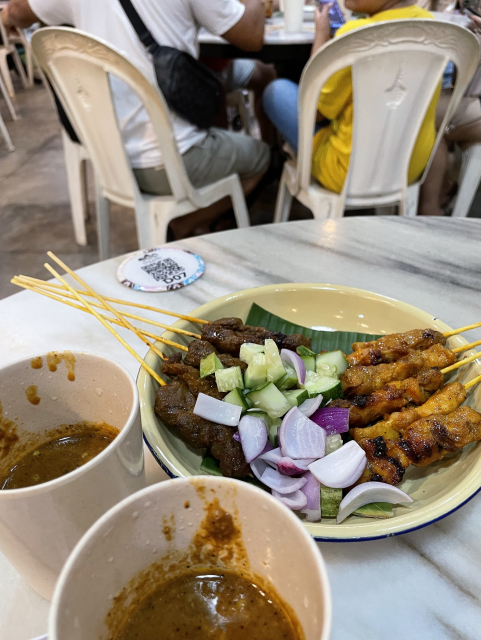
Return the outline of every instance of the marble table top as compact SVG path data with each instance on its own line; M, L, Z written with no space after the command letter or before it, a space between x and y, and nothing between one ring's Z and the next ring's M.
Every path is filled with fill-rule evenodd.
M209 300L245 288L284 282L306 282L340 284L366 289L410 303L438 316L451 326L461 326L481 320L481 222L474 219L409 219L385 216L346 218L335 220L293 222L219 233L175 243L203 256L207 270L201 280L182 290L158 294L145 294L127 289L115 280L115 271L121 257L82 269L79 273L103 294L119 298L126 298L186 313ZM481 636L481 497L477 497L458 511L429 527L395 538L359 543L318 543L327 564L332 589L334 611L332 640L479 640ZM42 351L70 349L94 350L116 358L136 377L138 364L95 319L29 292L23 292L0 301L0 361L4 364ZM49 604L30 589L2 556L0 556L0 639L28 640L46 632ZM151 482L162 477L151 456L147 460ZM147 348L128 333L125 337L142 354ZM481 329L469 333L473 340L481 338Z

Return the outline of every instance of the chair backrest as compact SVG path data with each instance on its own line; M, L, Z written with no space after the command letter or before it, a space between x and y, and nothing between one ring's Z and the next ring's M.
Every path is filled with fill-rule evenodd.
M457 78L452 97L436 141L436 146L462 97L464 91L478 64L479 46L476 39L469 31L454 24L427 19L409 19L383 22L357 29L335 39L323 47L308 63L301 78L299 97L299 145L297 178L300 188L307 189L311 181L311 166L313 131L320 91L328 79L339 70L351 67L352 71L354 114L351 159L342 195L360 205L398 193L404 193L407 186L408 170L413 150L421 125L448 61L452 60L457 69Z
M62 27L48 27L37 31L32 37L32 47L37 60L51 82L91 159L104 196L131 207L139 193L126 153L115 111L109 76L118 78L132 89L143 104L148 114L158 141L171 189L176 200L195 200L195 192L189 180L175 141L168 107L158 88L152 86L142 73L119 52L101 40L74 29Z

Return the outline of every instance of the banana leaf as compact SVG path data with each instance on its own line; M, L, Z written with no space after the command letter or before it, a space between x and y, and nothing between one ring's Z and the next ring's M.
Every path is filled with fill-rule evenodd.
M339 331L329 331L317 330L301 326L281 318L273 314L254 303L251 308L247 318L245 324L252 326L261 326L273 331L277 331L286 334L291 334L298 333L311 338L311 349L317 353L321 351L330 351L339 349L347 354L352 352L351 345L355 342L375 340L381 336L379 335L353 332Z

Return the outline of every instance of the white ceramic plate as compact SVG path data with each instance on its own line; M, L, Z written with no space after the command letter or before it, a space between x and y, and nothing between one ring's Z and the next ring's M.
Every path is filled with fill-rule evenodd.
M451 329L440 320L410 305L371 292L345 287L322 284L280 284L241 291L215 300L192 311L192 316L211 320L234 315L245 320L253 302L279 316L308 327L329 327L339 330L366 332L375 334L405 331L416 328L432 327L444 332ZM394 507L394 518L383 520L376 520L352 516L338 526L333 519L324 519L321 523L305 524L308 530L317 540L344 541L370 540L408 532L425 526L447 515L460 507L481 489L481 459L479 455L480 443L475 443L425 468L409 467L400 486L415 500L411 505ZM142 368L138 380L144 437L154 456L172 478L199 475L203 452L187 445L173 430L168 428L156 417L153 409L157 385ZM478 360L462 368L454 379L464 383L481 373L481 362ZM481 384L468 396L468 405L481 407ZM160 373L160 361L152 351L146 357L147 363ZM177 321L176 326L199 332L199 326L184 321ZM179 334L166 332L163 336L179 343L188 344ZM450 339L449 346L453 347L468 343L464 338L457 336ZM159 344L168 356L174 350Z

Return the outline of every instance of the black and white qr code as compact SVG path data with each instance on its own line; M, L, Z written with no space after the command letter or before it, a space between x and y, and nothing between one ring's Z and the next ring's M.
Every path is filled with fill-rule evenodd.
M181 266L171 258L166 258L152 262L141 267L147 273L154 278L156 282L163 281L168 285L186 278L186 273L183 267Z

